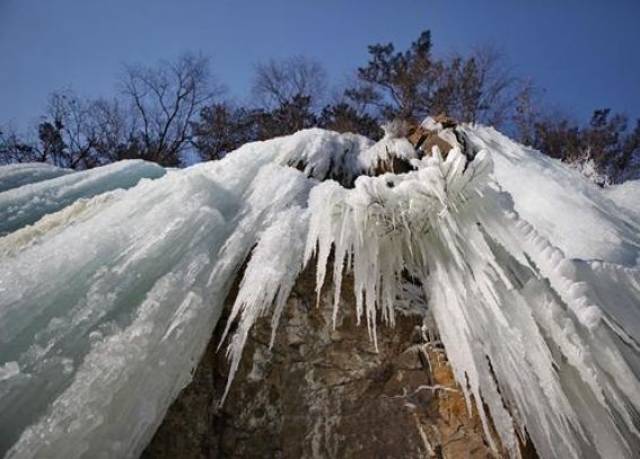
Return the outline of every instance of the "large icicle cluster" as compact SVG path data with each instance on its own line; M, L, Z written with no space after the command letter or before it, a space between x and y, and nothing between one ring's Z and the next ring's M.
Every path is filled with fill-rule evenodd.
M640 406L640 384L637 378L640 325L640 272L637 268L639 224L601 198L590 202L597 210L616 214L596 226L609 229L608 238L595 246L577 247L590 241L569 240L569 234L559 234L559 240L566 238L568 248L606 254L617 261L627 260L633 267L598 261L570 259L541 232L518 215L512 197L491 176L490 142L481 142L482 135L490 134L493 143L502 142L501 152L521 149L495 133L485 130L477 137L467 133L480 150L474 161L468 164L456 147L443 162L438 155L414 163L419 170L399 176L360 177L352 191L328 181L314 188L310 196L310 229L307 242L306 261L318 250L318 289L323 285L330 248L335 250L333 273L337 301L344 266L353 270L358 313L365 316L375 343L376 314L380 311L384 319L393 323L394 305L401 294L402 276L420 280L457 378L469 401L472 394L490 442L488 419L489 413L504 446L515 456L519 455L516 431L525 439L525 428L543 457L583 457L594 451L603 457L632 457L640 448L637 413ZM575 207L564 219L573 218L571 231L579 234L587 221ZM539 196L538 200L556 199L562 209L563 196ZM549 216L542 214L531 219L538 221ZM545 193L543 184L535 192ZM557 220L555 231L563 224Z
M28 173L12 189L0 193L0 232L0 294L0 452L10 457L135 457L142 451L174 397L187 383L221 313L225 297L238 274L242 276L227 327L232 378L250 330L259 317L270 314L274 334L289 295L303 267L316 263L318 296L328 275L333 279L336 314L343 275L353 274L357 311L376 341L376 325L385 320L392 325L410 286L428 300L422 314L434 319L457 379L470 404L475 403L493 448L499 449L489 432L492 421L502 446L517 458L519 438L530 437L542 457L632 457L640 452L640 223L633 205L634 185L606 194L572 170L516 143L487 127L458 126L475 158L469 162L450 130L441 134L456 145L444 159L438 150L421 158L406 140L389 135L376 144L362 137L311 129L287 137L245 145L222 160L168 173L147 163L126 163L28 184ZM412 166L408 173L383 173L380 167L396 156Z

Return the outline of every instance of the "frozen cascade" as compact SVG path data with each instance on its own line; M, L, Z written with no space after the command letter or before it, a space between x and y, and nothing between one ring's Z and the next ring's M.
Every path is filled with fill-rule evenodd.
M607 196L614 200L617 205L622 207L635 214L640 218L640 206L638 206L637 197L640 193L640 180L635 180L631 181L628 181L622 184L609 186L605 190Z
M0 192L19 187L23 185L30 184L72 173L72 170L60 168L44 163L20 163L0 167Z
M517 458L518 440L528 434L541 457L632 457L640 451L640 224L637 213L558 162L515 143L489 127L461 126L460 130L477 154L469 162L458 145L443 159L439 151L420 159L404 140L388 136L376 144L360 136L310 129L287 137L245 145L222 160L168 173L130 188L115 178L85 184L79 194L67 180L78 173L16 188L10 200L0 193L0 215L30 215L0 240L0 451L10 457L137 457L148 442L172 400L187 383L219 317L225 296L244 265L243 277L227 326L232 373L237 368L248 331L259 316L271 314L274 333L290 290L305 264L317 263L317 290L332 275L338 299L343 273L353 272L357 311L375 344L377 323L383 320L393 324L408 281L423 289L443 343L460 387L481 415L490 443L489 421L495 426L501 445ZM410 162L414 171L368 176L391 152ZM46 205L36 206L39 195L46 196Z
M137 160L128 160L89 170L60 176L55 178L21 186L0 193L0 236L11 232L38 221L41 217L64 208L80 198L88 198L118 188L128 188L137 184L141 178L156 178L161 176L165 173L164 169L154 163Z

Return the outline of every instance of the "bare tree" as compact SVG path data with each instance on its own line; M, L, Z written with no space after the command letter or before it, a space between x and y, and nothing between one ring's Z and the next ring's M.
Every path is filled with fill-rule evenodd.
M49 100L46 119L39 125L39 133L42 147L46 152L50 162L56 165L76 169L84 169L94 167L103 163L95 154L94 148L96 139L95 130L96 125L92 122L90 104L76 96L73 92L67 90L55 92L50 95Z
M515 99L513 116L513 124L515 137L522 143L526 145L534 145L536 137L536 123L540 122L543 116L541 108L542 104L540 99L542 91L535 87L531 81L525 81L520 86Z
M110 100L106 99L97 99L90 102L89 106L90 116L94 138L94 146L97 156L107 163L124 159L141 158L143 154L143 148L136 135L137 120L134 112L127 109L126 104L116 98Z
M300 130L312 127L317 125L317 118L312 109L311 96L296 95L290 100L286 101L271 111L259 110L255 110L251 115L256 125L256 136L258 140L264 140L280 136L292 134Z
M327 88L327 75L321 64L304 56L295 56L282 60L271 60L255 65L255 75L252 87L252 95L262 107L270 110L292 101L297 96L310 97L314 108L320 104Z
M121 91L129 102L136 119L136 132L144 151L142 156L146 159L155 161L161 164L175 166L181 162L181 154L191 141L191 124L202 108L222 92L222 87L212 83L207 59L200 55L185 54L173 62L163 62L153 67L138 65L127 66L121 81Z
M320 115L318 121L319 126L328 129L343 133L346 132L357 133L376 140L382 138L383 132L378 123L374 118L366 113L360 113L350 104L346 102L339 102L334 104L325 106Z
M5 125L0 128L0 165L28 162L44 162L46 159L37 147L37 141L26 140L21 137L13 126Z
M103 163L96 155L94 150L95 142L94 126L88 104L80 99L72 92L67 90L55 92L50 95L46 113L35 129L37 140L22 140L15 131L9 130L2 136L0 152L3 157L3 161L22 162L33 161L48 162L56 166L77 169L84 169L94 167Z
M256 140L257 123L253 112L244 108L235 106L230 103L218 103L203 108L200 113L199 120L192 125L194 135L193 144L201 159L206 161L219 159L231 151L250 141Z
M504 55L491 46L476 48L466 62L466 73L462 72L462 95L463 119L473 122L481 122L495 126L501 126L507 119L519 92L518 79L514 77L511 70L505 60Z

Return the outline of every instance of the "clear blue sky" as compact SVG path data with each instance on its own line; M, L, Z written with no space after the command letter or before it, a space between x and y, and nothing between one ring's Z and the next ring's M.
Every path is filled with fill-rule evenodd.
M253 64L262 59L300 54L308 55L324 63L331 77L337 82L367 59L366 46L371 43L391 41L403 49L425 29L432 29L435 53L464 52L474 46L490 44L504 51L518 75L531 78L546 90L546 99L580 120L586 119L593 108L607 106L635 117L640 116L640 0L511 0L397 0L393 1L329 0L40 0L0 0L0 124L9 121L22 128L42 114L48 92L68 86L84 96L107 96L113 93L115 80L123 62L154 62L163 58L173 58L185 51L200 51L212 58L214 72L236 98L242 99L248 91Z

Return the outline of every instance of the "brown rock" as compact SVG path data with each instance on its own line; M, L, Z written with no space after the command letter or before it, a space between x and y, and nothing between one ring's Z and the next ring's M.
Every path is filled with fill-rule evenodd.
M441 113L434 117L434 121L441 124L444 129L457 127L458 123L455 119L454 119L450 117L443 113Z
M315 272L309 268L300 277L281 320L273 349L269 350L270 318L265 317L253 328L238 371L223 407L217 406L226 383L228 366L223 352L215 352L223 324L221 320L190 385L184 389L172 406L143 456L147 458L348 458L493 458L484 436L476 412L468 413L463 396L456 385L442 348L436 343L424 343L416 331L423 321L418 316L397 316L395 328L378 324L378 353L374 349L365 325L356 325L351 279L345 279L344 292L336 329L331 327L331 309L332 289L323 292L319 308L315 306Z
M449 142L440 136L438 131L427 129L420 125L417 125L409 130L408 140L413 144L415 148L422 151L426 154L432 155L434 145L438 147L444 159L453 147ZM435 122L440 123L443 129L455 129L458 123L454 119L443 114L440 114L433 118Z
M432 154L433 148L435 145L439 148L442 155L445 158L453 147L449 142L445 140L435 131L426 129L419 125L408 137L408 139L416 149L422 150L426 154Z

